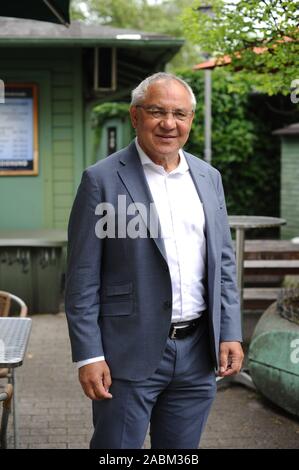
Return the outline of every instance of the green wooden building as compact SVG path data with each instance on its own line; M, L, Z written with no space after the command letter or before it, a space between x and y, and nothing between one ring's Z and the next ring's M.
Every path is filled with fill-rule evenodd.
M37 97L36 128L38 167L35 175L15 172L0 172L0 228L8 230L66 229L70 209L83 169L106 154L105 143L112 150L126 144L131 137L130 125L122 119L115 119L103 126L105 134L101 142L102 150L94 149L94 134L91 121L91 111L96 103L113 102L129 102L131 89L147 75L164 69L166 64L181 47L183 40L157 34L92 25L74 21L69 29L63 26L27 20L0 18L0 79L7 89L14 86L34 85ZM5 133L5 124L1 118L4 108L0 98L0 161L1 157L1 145L13 144L7 140L13 139L8 123Z
M287 239L295 237L299 237L299 123L296 123L282 129L276 130L273 134L281 136L281 178L280 201L280 216L287 220L287 225L281 227L281 237Z

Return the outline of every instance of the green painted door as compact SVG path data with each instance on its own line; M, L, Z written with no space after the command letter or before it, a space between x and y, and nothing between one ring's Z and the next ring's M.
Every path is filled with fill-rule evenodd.
M108 119L103 125L101 131L101 136L99 145L97 149L97 160L100 160L117 151L125 147L129 144L132 139L132 132L129 115L127 119L116 118L112 118Z

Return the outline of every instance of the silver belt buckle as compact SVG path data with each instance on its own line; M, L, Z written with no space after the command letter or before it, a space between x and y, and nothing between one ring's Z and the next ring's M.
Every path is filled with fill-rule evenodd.
M170 339L176 339L176 333L177 329L174 325L173 327L173 332L171 334Z

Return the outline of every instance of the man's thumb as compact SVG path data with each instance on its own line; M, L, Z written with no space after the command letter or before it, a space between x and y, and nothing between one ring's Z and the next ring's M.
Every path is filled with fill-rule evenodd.
M219 370L221 373L225 372L225 371L227 368L227 355L224 353L223 352L220 356L220 359Z

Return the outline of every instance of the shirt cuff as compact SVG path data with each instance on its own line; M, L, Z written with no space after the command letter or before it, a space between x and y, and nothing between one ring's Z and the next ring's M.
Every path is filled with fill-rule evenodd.
M104 356L98 356L100 357L96 357L80 361L76 362L76 365L78 369L88 364L94 363L96 362L103 361L105 360Z

